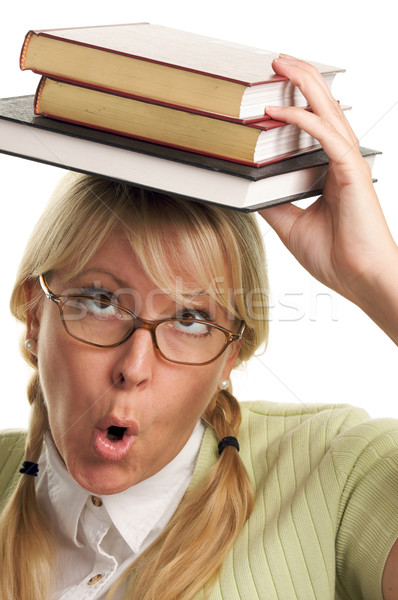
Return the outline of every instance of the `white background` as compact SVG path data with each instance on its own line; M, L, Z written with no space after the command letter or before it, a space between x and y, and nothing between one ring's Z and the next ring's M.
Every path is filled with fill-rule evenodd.
M67 4L44 0L38 4L24 1L8 4L3 16L0 44L1 68L0 97L34 94L39 76L19 70L19 52L27 30L115 23L149 21L346 68L346 73L336 79L333 90L342 103L352 105L350 119L362 145L382 150L374 171L380 200L394 236L398 241L398 214L395 139L398 129L398 94L396 81L397 49L395 8L390 0L373 1L337 0L331 2L286 0L279 3L250 0L241 3L228 0L176 1L114 2L70 0ZM267 352L234 376L234 389L239 399L263 399L286 402L347 402L363 406L374 416L398 416L396 373L397 349L358 309L315 282L286 251L273 232L265 225L263 229L268 253L272 295L271 334ZM8 314L8 300L16 268L29 232L63 171L17 158L0 155L1 193L1 392L2 406L0 428L27 426L28 409L25 393L28 371L18 353L19 330Z

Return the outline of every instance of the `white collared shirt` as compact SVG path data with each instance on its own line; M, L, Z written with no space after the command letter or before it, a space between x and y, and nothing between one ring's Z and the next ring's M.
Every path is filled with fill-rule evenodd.
M120 493L112 495L94 496L77 484L67 470L49 434L40 460L36 488L39 503L57 535L58 559L55 580L55 589L51 600L99 600L104 598L109 589L136 559L161 533L174 513L191 480L204 431L204 423L198 422L188 442L176 457L158 473Z

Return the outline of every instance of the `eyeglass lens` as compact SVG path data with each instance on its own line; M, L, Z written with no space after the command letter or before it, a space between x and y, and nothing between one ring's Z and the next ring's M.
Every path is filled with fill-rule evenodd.
M116 305L94 298L74 297L66 300L62 307L62 316L65 327L70 334L80 340L103 346L110 346L119 343L135 329L143 325L129 313ZM155 331L156 340L159 350L167 359L178 362L198 364L212 360L223 350L227 343L227 338L224 332L208 323L193 320L168 320L158 324Z

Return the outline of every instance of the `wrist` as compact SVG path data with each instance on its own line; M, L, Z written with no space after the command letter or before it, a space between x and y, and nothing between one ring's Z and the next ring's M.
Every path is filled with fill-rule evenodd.
M360 285L354 286L352 292L350 299L362 309L392 340L398 346L398 247L394 244L388 252L388 256L384 258L380 265L375 265L371 272L367 273L366 277L360 279Z

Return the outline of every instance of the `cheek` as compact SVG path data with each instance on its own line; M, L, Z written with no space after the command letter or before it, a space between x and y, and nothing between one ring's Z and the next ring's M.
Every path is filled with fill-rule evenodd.
M55 438L69 429L74 422L79 422L79 416L87 409L86 402L88 388L93 385L92 380L97 381L99 377L87 377L88 373L92 372L92 368L88 363L84 349L76 348L76 342L66 334L57 314L51 319L44 314L42 319L38 341L38 366L41 385L48 412L51 430Z
M58 323L47 318L43 318L38 339L38 366L42 388L47 402L51 403L51 399L57 396L66 385L68 381L73 381L73 368L71 364L71 359L73 355L68 349L68 344L64 332L60 328Z
M62 388L65 375L65 362L62 357L62 352L63 348L58 339L56 328L51 328L50 319L46 318L46 312L44 311L38 338L38 367L41 385L48 409L52 404L51 400L56 396L60 387Z
M69 371L68 366L60 353L51 353L50 346L46 351L39 354L39 368L40 380L45 402L47 408L50 426L54 439L58 439L70 426L77 408L74 404L74 398L78 397L75 392L78 386L78 382L74 375Z
M165 399L161 415L157 410L152 413L158 412L159 420L168 420L180 424L195 422L204 412L217 391L219 382L221 378L222 366L214 363L204 367L183 367L178 374L173 379L167 378L168 383L165 388L167 394L162 394Z

